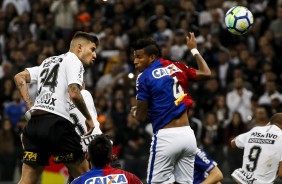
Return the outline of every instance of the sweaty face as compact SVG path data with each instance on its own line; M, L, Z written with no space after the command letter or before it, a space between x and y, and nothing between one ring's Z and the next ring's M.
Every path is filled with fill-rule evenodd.
M88 42L90 43L84 44L81 48L80 59L83 63L85 65L89 65L93 63L95 61L96 57L96 44L92 42Z
M144 50L135 50L134 53L134 63L135 67L139 72L143 72L152 62L153 61L149 56L144 53Z

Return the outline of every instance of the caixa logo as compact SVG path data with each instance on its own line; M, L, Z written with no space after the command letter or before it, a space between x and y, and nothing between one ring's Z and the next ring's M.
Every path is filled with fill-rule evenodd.
M169 65L163 68L158 68L153 70L152 73L153 77L156 78L160 78L167 75L172 75L174 73L178 72L182 72L178 67L173 64Z
M128 184L127 178L126 178L124 174L116 174L114 175L110 175L102 177L93 177L88 179L83 183L86 184Z

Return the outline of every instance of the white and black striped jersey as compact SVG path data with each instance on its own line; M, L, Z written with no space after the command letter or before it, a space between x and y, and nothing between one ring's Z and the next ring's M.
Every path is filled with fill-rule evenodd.
M270 125L268 126L254 127L253 129L246 133L237 136L235 140L236 146L240 148L244 148L243 164L241 169L237 169L232 175L233 177L237 177L237 180L242 180L246 183L263 184L269 184L273 183L277 176L279 164L282 160L282 132L280 128L275 125Z
M82 63L74 53L69 52L58 56L53 56L48 58L44 60L40 66L29 68L25 68L30 72L31 83L36 82L37 84L37 93L34 105L31 110L39 109L53 113L70 120L69 105L70 98L68 92L68 85L75 83L82 86L84 69Z

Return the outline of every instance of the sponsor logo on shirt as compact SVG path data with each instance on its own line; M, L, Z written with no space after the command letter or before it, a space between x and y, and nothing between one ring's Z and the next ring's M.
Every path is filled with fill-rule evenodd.
M254 138L250 138L248 141L248 143L252 143L265 144L274 144L275 142L275 140L265 139Z
M154 78L160 78L164 76L171 75L174 73L178 72L182 72L178 67L173 64L172 64L170 65L169 65L163 68L158 68L152 71L152 74Z
M253 184L256 179L257 181L257 179L253 177L253 173L251 172L247 172L242 169L243 168L238 168L240 169L236 169L232 174L232 177L236 179L234 180L248 184Z
M37 101L38 104L43 104L43 103L47 105L55 106L55 102L57 99L52 97L52 94L54 93L49 93L45 94L39 99Z
M268 133L253 132L251 135L251 137L248 141L248 143L252 143L265 144L274 144L275 142L275 138L276 140L278 136L276 134Z
M53 57L47 58L44 62L43 66L44 68L48 67L53 63L61 63L63 60L63 58L60 58L55 56Z
M24 160L29 161L36 161L37 159L37 153L26 151L25 150L23 157Z
M69 111L76 108L76 107L73 103L69 102L67 102L69 105Z
M264 134L259 132L254 132L250 135L252 136L261 138L265 138L276 139L278 136L276 134L268 133Z
M211 163L209 162L211 161L207 158L206 154L199 149L198 148L197 155L200 156L198 157L202 159L201 160L207 164Z
M128 184L127 178L126 178L124 174L116 174L114 175L110 175L97 177L93 177L88 179L83 183L85 184Z

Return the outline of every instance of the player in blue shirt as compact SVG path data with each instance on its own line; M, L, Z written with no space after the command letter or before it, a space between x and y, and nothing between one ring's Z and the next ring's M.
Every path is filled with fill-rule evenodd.
M211 72L208 66L196 48L198 46L193 32L186 37L187 45L197 62L198 69L191 68L180 62L174 62L161 58L161 51L159 47L153 39L140 39L133 45L134 55L134 63L135 67L140 73L137 79L136 85L137 89L137 106L131 109L132 114L138 120L142 122L148 120L152 125L154 133L150 151L149 163L147 173L147 180L148 184L155 183L192 183L193 179L195 152L197 147L195 136L193 131L190 127L188 117L188 111L193 102L187 88L189 81L195 81L205 79L209 77Z
M223 178L223 175L219 168L217 167L217 163L208 156L205 151L199 148L197 148L196 157L195 155L194 174L194 179L193 184L220 184L220 182Z
M91 162L91 170L72 181L72 184L128 184L142 184L141 180L135 175L129 172L116 168L111 167L110 164L113 159L112 149L112 144L109 138L105 134L100 134L95 137L89 144L88 148L88 152L86 155L87 160Z

